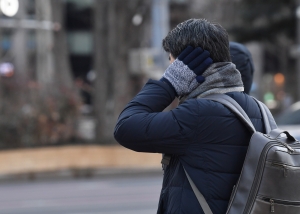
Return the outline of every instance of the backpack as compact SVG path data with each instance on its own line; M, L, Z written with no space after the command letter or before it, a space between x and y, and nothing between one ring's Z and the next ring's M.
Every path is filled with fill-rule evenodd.
M256 131L248 116L236 101L230 97L224 94L213 94L204 98L221 103L230 109L247 127L253 133L250 140L249 145L241 173L237 183L233 189L226 214L264 214L268 213L291 214L300 214L300 143L286 131L278 129L274 119L266 106L259 101L255 99L260 108L265 126L265 130L267 134L261 133ZM205 214L212 214L208 204L191 179L184 168L185 173L198 200ZM280 135L285 133L286 137Z

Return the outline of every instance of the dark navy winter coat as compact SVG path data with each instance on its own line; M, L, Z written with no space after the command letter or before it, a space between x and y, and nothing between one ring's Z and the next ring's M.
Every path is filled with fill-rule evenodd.
M175 92L166 84L160 81L149 80L137 96L128 104L119 117L115 130L115 138L121 145L135 151L172 154L172 159L165 171L163 184L159 204L158 213L171 214L199 214L203 212L190 186L182 166L184 166L197 187L204 196L214 214L225 214L233 187L236 183L241 171L251 134L238 118L227 108L221 104L214 101L202 99L191 99L186 101L173 110L162 112L175 98ZM262 118L259 107L253 99L244 93L240 92L232 92L227 94L238 102L248 115L253 123L257 131L264 132Z

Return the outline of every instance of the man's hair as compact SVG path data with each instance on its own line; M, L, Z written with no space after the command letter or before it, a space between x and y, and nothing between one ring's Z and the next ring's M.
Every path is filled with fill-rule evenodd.
M162 44L165 51L171 53L174 58L177 58L179 55L187 46L200 47L210 52L210 55L214 62L230 62L231 60L229 50L229 44L228 35L225 29L219 24L211 23L205 19L190 19L177 25L174 29L169 32L167 36L163 39Z

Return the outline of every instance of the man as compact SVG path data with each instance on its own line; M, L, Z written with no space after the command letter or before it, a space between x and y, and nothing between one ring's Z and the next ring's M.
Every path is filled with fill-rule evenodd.
M193 214L204 213L189 183L184 171L184 168L205 198L214 214L222 214L226 212L233 186L237 183L246 153L251 134L238 118L228 109L219 103L201 98L211 94L224 93L236 100L246 112L257 130L263 132L263 125L262 118L259 108L254 100L243 92L243 85L240 73L231 62L229 50L228 33L218 24L213 24L204 19L190 19L180 24L167 35L163 42L163 48L170 53L170 64L160 81L149 80L136 97L131 100L120 115L114 132L115 138L120 144L130 149L140 152L148 152L163 153L171 155L171 159L165 168L163 184L157 213L172 214L178 213ZM162 112L176 97L180 98L180 103L178 107L170 111Z

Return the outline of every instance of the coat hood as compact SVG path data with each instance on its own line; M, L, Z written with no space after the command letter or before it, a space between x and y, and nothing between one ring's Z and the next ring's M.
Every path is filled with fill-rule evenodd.
M234 42L230 42L230 53L232 61L236 66L236 68L240 71L242 78L242 79L244 86L244 92L248 94L250 92L253 79L254 66L253 63L252 57L250 51L243 45L239 43Z

